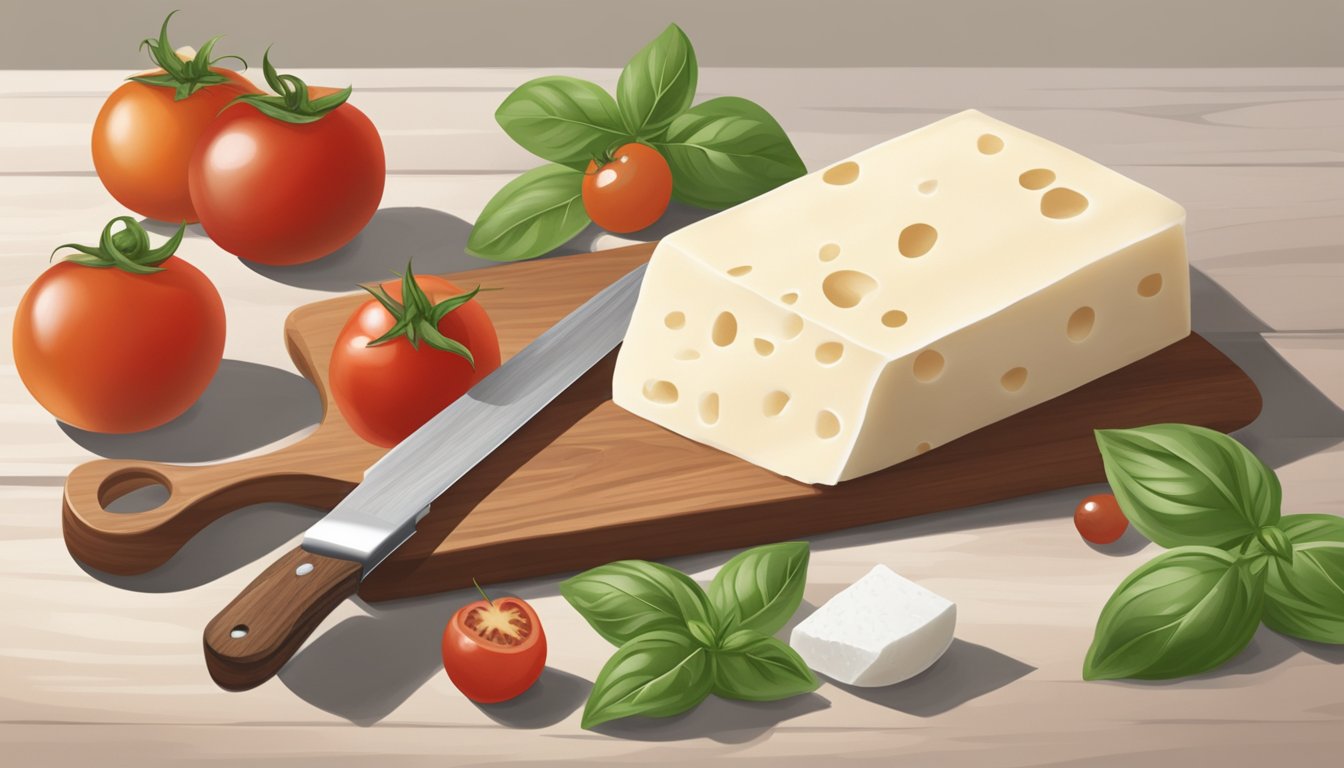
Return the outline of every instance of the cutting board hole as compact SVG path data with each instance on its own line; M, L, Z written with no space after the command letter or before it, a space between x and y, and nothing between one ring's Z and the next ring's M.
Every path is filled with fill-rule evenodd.
M233 639L243 639L248 635L250 630L248 626L239 624L230 630L230 637Z
M162 477L142 470L128 470L110 475L103 483L98 492L99 502L106 511L115 513L132 514L150 511L164 505L172 494Z
M852 183L858 179L860 168L856 162L850 161L845 161L825 171L822 177L824 182L833 185L847 185Z

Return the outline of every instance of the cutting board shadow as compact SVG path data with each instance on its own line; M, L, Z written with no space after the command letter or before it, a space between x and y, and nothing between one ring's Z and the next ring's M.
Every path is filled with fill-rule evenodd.
M1247 375L1202 337L1193 336L1097 381L885 471L832 487L805 486L683 438L617 408L609 399L614 352L433 504L412 538L369 575L359 590L363 600L382 601L495 582L580 569L622 558L656 559L789 539L1104 480L1091 430L1175 421L1231 431L1251 423L1261 408L1260 394ZM74 556L101 570L122 574L144 572L168 560L194 533L235 508L268 500L326 508L334 506L384 452L354 435L329 397L325 375L335 337L364 295L350 295L306 305L291 312L284 331L289 351L300 372L317 386L325 409L321 423L306 439L270 454L221 464L192 466L101 460L80 466L67 481L63 519L67 544ZM649 258L652 243L592 254L516 264L450 275L455 284L496 288L479 296L497 327L505 360L605 286ZM103 511L109 501L152 482L169 487L169 500L159 508L131 516Z

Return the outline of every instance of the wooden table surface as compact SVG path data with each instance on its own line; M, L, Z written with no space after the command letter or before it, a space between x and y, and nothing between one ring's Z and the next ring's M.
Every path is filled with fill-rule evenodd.
M468 594L338 609L276 680L248 693L226 694L211 684L201 659L200 632L209 618L317 517L312 510L268 505L245 510L209 528L163 569L137 578L90 574L68 556L60 536L59 501L63 477L74 465L97 455L199 462L267 450L303 434L319 417L314 391L294 372L281 343L281 322L293 307L389 274L413 255L421 273L480 266L461 252L470 224L499 185L537 162L510 142L492 121L493 111L511 87L543 72L492 69L310 71L309 82L357 86L353 100L381 128L390 170L382 210L355 244L319 263L286 269L248 267L193 231L179 252L208 274L224 296L230 325L224 366L199 405L169 426L136 436L98 436L62 427L32 401L15 374L8 331L17 301L59 242L88 242L119 209L92 172L87 136L100 103L124 72L0 72L0 534L0 749L14 765L364 764L377 755L379 765L711 764L732 759L764 765L801 765L835 754L858 764L919 766L1178 765L1325 764L1344 746L1344 649L1298 642L1261 630L1245 653L1217 672L1172 683L1082 683L1079 672L1098 612L1116 583L1157 549L1131 538L1103 553L1081 542L1069 519L1082 488L816 538L803 615L880 562L959 603L958 639L944 658L918 679L889 689L862 690L826 683L814 694L766 705L710 700L683 718L613 723L595 734L578 728L583 702L610 649L558 595L553 578L494 588L534 600L550 639L550 664L537 687L512 703L479 709L457 693L439 667L438 638L444 621ZM1196 327L1251 372L1265 395L1265 412L1239 436L1279 471L1286 513L1344 513L1344 69L1096 70L879 69L702 70L700 98L729 93L758 100L780 119L811 169L969 106L1072 147L1172 197L1188 208ZM674 562L705 581L730 553L713 553ZM617 70L568 71L614 88ZM587 231L577 249L615 245L618 239ZM656 229L667 231L694 215L681 209Z

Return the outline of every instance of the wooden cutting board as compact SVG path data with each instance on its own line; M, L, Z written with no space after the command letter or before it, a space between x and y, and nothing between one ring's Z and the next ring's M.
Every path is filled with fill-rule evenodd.
M1104 378L885 471L831 487L805 486L681 437L617 408L609 399L614 352L435 503L414 536L368 577L359 590L364 600L379 601L502 581L580 569L623 558L651 559L758 544L1005 499L1105 479L1091 430L1180 421L1231 432L1250 423L1260 411L1260 396L1251 379L1205 340L1194 335ZM287 448L249 459L201 467L101 460L79 466L67 480L63 517L66 542L74 556L101 570L125 574L147 571L165 562L194 534L222 515L247 504L269 501L330 508L360 480L364 470L384 452L354 435L328 396L326 378L332 343L349 315L367 297L359 293L299 307L287 318L285 336L292 359L321 395L325 415L314 433ZM501 289L479 295L494 321L506 359L592 295L650 257L652 244L599 253L516 264L448 276L457 284ZM157 509L135 514L106 513L104 505L135 488L153 483L169 487L169 500Z

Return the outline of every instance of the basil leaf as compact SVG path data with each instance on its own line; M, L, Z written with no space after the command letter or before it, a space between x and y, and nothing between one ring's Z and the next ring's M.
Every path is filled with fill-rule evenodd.
M1263 620L1271 629L1284 634L1314 642L1344 644L1344 518L1326 514L1286 515L1278 524L1291 545L1289 557L1271 557L1266 582L1266 597ZM1255 555L1262 551L1269 553L1269 547L1257 540L1249 549L1248 555Z
M616 651L598 675L584 710L581 723L585 730L611 720L634 715L665 717L681 713L699 704L710 692L713 681L709 652L683 632L655 631L633 640Z
M1084 663L1083 676L1087 680L1128 678L1163 679L1195 674L1215 668L1240 652L1249 642L1259 624L1264 600L1264 569L1254 573L1250 561L1213 547L1189 546L1165 552L1136 570L1120 584L1101 612L1094 638Z
M667 159L673 175L675 197L680 201L703 208L724 209L752 198L805 174L807 169L781 126L766 110L751 101L735 97L719 97L700 104L672 120L665 135L653 144Z
M618 79L617 98L620 113L628 132L636 137L650 138L690 106L697 86L698 66L692 45L685 33L675 24L671 24L656 38L642 49L627 63Z
M709 599L724 627L746 629L769 635L779 630L795 612L802 600L809 557L807 542L785 542L751 549L734 556L717 573L709 588Z
M469 236L466 251L472 255L499 261L521 260L543 255L570 240L588 225L589 219L583 207L581 189L583 173L561 165L547 165L526 172L504 186L485 206Z
M560 593L603 638L616 645L621 645L652 631L668 630L686 633L691 620L711 626L711 608L703 590L687 576L667 566L641 560L626 560L612 563L588 570L560 583Z
M504 101L495 113L496 120L506 133L525 149L549 161L566 165L582 171L594 157L603 155L613 145L627 138L615 100L597 84L571 77L549 76L528 81L514 90Z
M752 630L739 630L726 638L715 659L713 692L721 697L751 701L772 701L813 691L819 687L819 681L798 654L784 642Z
M1203 545L1227 548L1247 540L1263 527L1274 525L1280 517L1281 488L1275 473L1237 441L1221 433L1191 425L1161 424L1136 429L1096 431L1096 438L1102 454L1106 475L1124 513L1140 532L1160 546Z

